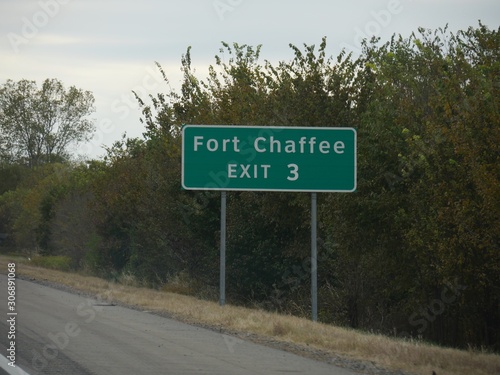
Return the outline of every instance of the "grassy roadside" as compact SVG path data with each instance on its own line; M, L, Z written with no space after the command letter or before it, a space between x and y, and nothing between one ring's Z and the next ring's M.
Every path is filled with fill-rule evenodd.
M306 319L276 314L263 311L227 305L223 308L214 302L204 301L188 296L119 284L93 277L36 267L18 259L0 256L0 273L7 274L7 262L12 261L16 262L16 275L62 284L86 293L90 293L110 302L114 301L136 306L146 310L168 313L184 321L193 322L232 331L255 334L272 338L279 341L301 345L307 348L316 348L337 355L341 355L354 359L373 362L381 367L424 375L431 375L433 370L438 375L487 375L500 373L500 356L491 354L443 348L416 342L409 342L313 322Z

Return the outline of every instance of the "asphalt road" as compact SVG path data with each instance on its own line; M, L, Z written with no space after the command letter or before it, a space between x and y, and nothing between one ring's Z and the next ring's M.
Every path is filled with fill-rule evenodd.
M0 374L21 374L19 367L30 375L47 374L83 375L166 374L201 374L234 375L263 374L268 375L289 373L300 374L352 375L356 373L341 368L242 340L203 328L192 326L152 314L118 306L103 306L103 302L22 280L16 279L16 309L17 313L15 326L16 370L5 366L9 342L7 336L10 325L7 320L7 277L0 274L1 312L0 325L0 356Z

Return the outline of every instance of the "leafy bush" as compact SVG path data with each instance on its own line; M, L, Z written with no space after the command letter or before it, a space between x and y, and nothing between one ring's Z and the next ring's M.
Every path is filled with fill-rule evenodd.
M72 259L67 256L37 256L31 259L30 264L35 266L40 267L62 271L66 272L72 270L71 263L72 265Z

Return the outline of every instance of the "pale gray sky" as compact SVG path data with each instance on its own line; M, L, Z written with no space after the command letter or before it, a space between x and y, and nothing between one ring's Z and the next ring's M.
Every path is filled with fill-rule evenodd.
M420 26L433 29L448 25L451 31L478 26L479 19L492 30L500 27L500 2L496 0L356 0L339 2L322 0L163 0L0 0L0 81L26 79L41 81L47 78L58 78L67 86L73 85L93 92L96 99L96 118L97 131L93 141L78 151L94 156L103 155L101 144L109 145L125 132L131 137L141 136L144 130L139 121L139 110L131 95L133 89L144 96L167 90L161 81L154 64L156 60L164 67L173 87L178 87L181 79L180 60L188 46L192 46L192 63L200 77L206 77L208 65L214 64L214 56L219 53L222 42L256 45L262 44L261 58L272 61L291 60L292 53L288 45L319 44L323 36L327 37L329 54L335 56L344 48L355 52L359 50L361 38L376 35L387 41L394 33L408 36Z

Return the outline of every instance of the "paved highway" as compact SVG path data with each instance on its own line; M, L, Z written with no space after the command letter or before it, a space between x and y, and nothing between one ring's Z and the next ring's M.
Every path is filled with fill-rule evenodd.
M203 328L192 326L152 314L118 306L103 306L103 302L19 279L16 280L16 304L17 313L15 326L16 370L5 366L9 342L7 335L11 325L7 321L7 277L0 274L1 315L0 335L0 373L36 375L40 374L89 375L160 374L198 374L237 375L262 374L268 375L289 373L304 374L354 375L355 373L341 368L242 340Z

